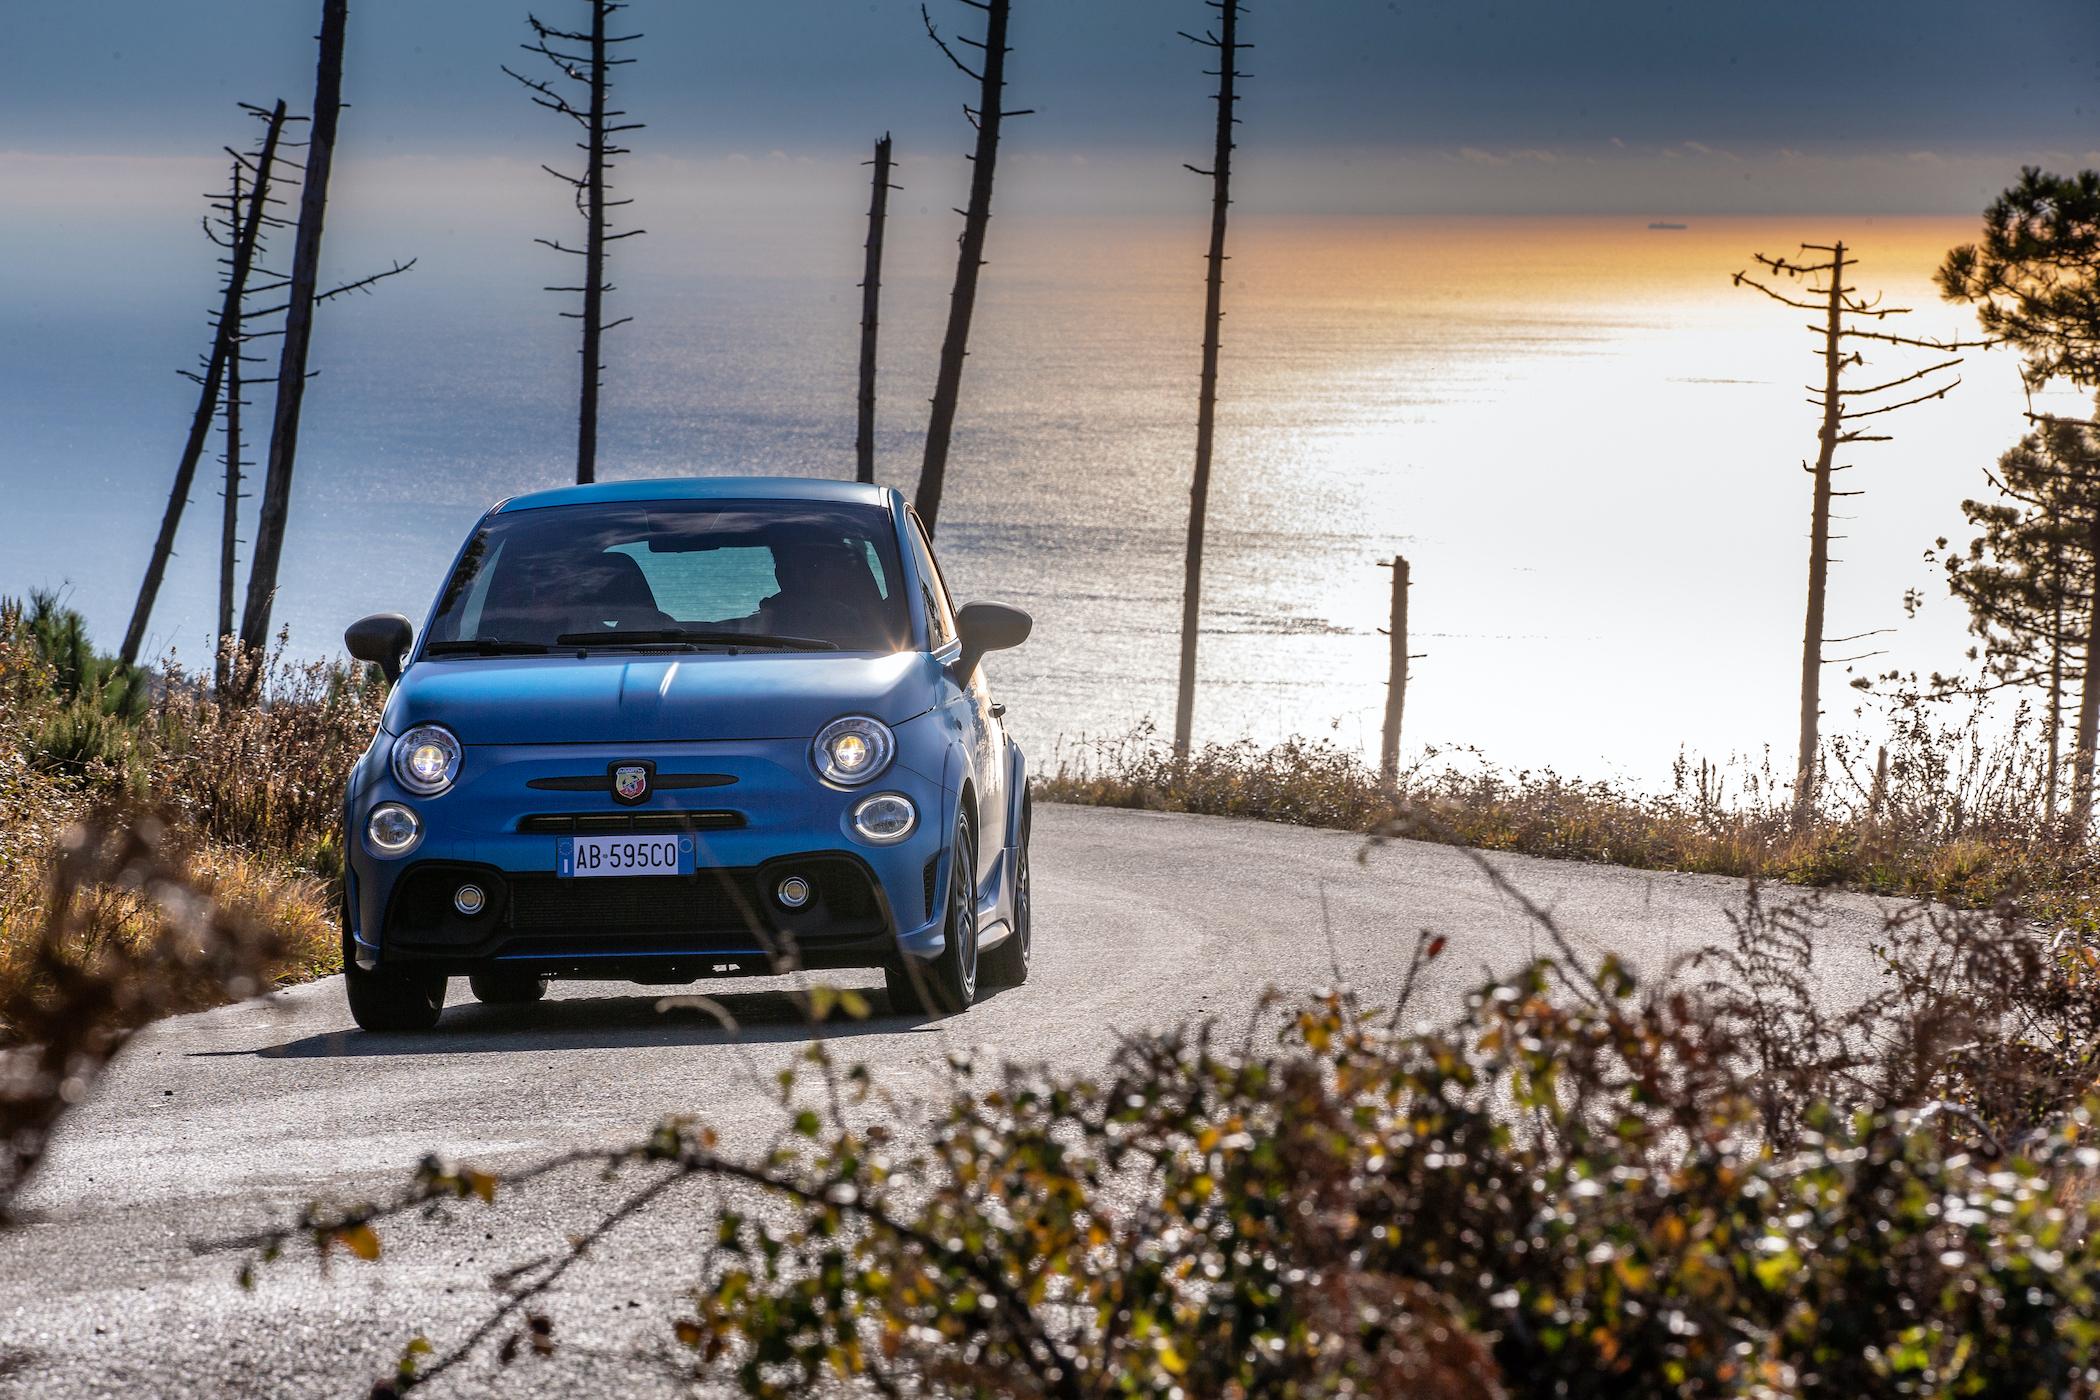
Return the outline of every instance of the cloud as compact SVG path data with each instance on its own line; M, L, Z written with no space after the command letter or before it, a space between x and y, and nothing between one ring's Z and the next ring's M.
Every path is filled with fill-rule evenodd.
M1742 163L1742 157L1728 150L1711 146L1694 140L1687 140L1682 143L1684 148L1703 157L1724 159L1731 162Z

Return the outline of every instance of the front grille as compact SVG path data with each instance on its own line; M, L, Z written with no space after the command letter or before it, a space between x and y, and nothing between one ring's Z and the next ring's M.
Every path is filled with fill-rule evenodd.
M511 925L516 932L748 931L754 915L763 921L749 875L708 872L692 877L647 876L570 879L538 875L513 877L511 891Z
M518 830L525 834L622 833L672 834L696 831L716 831L742 828L746 823L742 813L729 810L699 810L693 811L626 813L537 814L520 818Z
M479 956L600 956L639 951L657 936L693 951L785 946L813 948L873 936L889 928L887 909L867 867L850 857L836 853L779 859L757 869L704 869L692 876L623 876L563 879L551 872L501 872L491 867L449 862L419 862L402 874L389 903L384 938L429 952L452 951ZM785 910L772 897L778 882L791 874L801 875L815 886L814 897L802 910ZM466 881L483 888L487 906L476 916L461 916L453 906L454 893Z

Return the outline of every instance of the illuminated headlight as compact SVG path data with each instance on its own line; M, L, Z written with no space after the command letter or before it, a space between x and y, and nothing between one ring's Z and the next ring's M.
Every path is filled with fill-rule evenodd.
M916 829L918 817L914 804L902 794L884 793L865 798L852 809L851 821L856 834L864 840L877 845L895 844L908 838Z
M420 835L420 821L412 809L400 803L386 802L375 807L369 816L366 834L369 845L379 855L389 857L402 855L415 845Z
M392 770L397 781L408 790L421 796L436 796L448 790L458 777L462 752L459 740L446 728L436 725L419 725L408 730L395 742L392 752Z
M858 785L872 780L887 768L894 754L894 739L888 727L877 720L863 716L849 716L832 722L819 733L812 748L812 758L817 771L827 780L840 785Z

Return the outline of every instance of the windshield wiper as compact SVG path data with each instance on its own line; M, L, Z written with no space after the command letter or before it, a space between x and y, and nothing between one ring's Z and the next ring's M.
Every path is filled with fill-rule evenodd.
M433 642L426 645L423 655L433 657L461 655L497 656L546 654L552 649L545 643L486 638L476 638Z
M691 644L766 649L810 651L834 651L839 649L836 643L822 639L702 629L648 629L638 630L568 633L557 637L556 646L581 647L668 644Z

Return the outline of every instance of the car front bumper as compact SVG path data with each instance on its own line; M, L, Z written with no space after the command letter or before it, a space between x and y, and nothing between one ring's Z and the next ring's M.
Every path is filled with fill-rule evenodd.
M667 983L801 967L873 967L904 952L930 958L944 945L937 892L953 801L943 784L898 761L874 782L848 790L825 784L809 768L806 741L770 740L631 745L571 744L468 747L455 788L435 798L419 798L399 787L385 763L389 740L382 734L353 776L346 803L346 952L365 968L408 965L459 975L494 965L566 976ZM693 843L694 874L562 879L554 872L563 834L616 834L625 828L676 835ZM854 834L849 813L860 800L877 792L901 793L918 808L919 824L903 842L875 846ZM422 832L411 850L390 858L368 846L363 828L374 805L403 802L417 814ZM652 791L637 805L615 802L609 775L614 765L641 761L653 764ZM801 911L784 908L772 893L789 873L809 878L817 894ZM472 916L457 912L452 897L463 883L483 890L485 906Z

